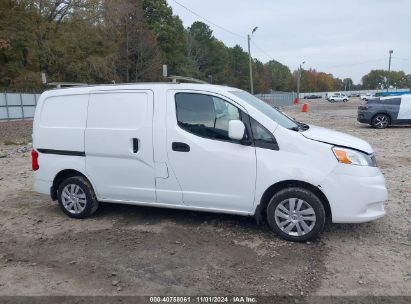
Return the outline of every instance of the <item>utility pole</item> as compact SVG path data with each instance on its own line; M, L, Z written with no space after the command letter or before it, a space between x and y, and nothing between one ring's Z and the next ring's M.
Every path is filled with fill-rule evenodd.
M394 50L389 50L389 63L388 70L389 74L388 72L387 83L387 93L389 90L389 79L390 75L391 63L391 58L393 51Z
M301 74L302 65L306 63L305 62L304 60L299 66L297 80L297 98L299 102L300 91L300 88Z
M249 65L250 83L250 91L252 95L253 93L253 82L252 65L252 61L250 47L251 36L258 28L259 27L255 27L252 31L251 35L249 34L247 35L248 41L248 47L249 61Z

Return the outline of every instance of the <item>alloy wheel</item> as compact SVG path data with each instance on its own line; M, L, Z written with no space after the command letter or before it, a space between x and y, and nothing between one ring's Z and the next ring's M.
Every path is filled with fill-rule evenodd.
M314 228L316 221L316 215L314 210L310 204L305 201L301 199L295 198L290 198L280 202L276 208L274 213L275 221L277 225L282 231L291 236L300 236L308 234Z
M74 214L79 214L84 211L85 208L87 203L87 199L85 193L81 187L75 184L67 184L63 189L61 195L61 199L64 207L69 213Z
M386 128L388 126L389 122L388 117L385 115L377 115L374 120L374 125L378 128Z

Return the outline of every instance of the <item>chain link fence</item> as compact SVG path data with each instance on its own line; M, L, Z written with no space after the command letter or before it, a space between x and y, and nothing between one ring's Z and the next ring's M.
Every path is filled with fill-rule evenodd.
M293 105L293 102L296 97L297 99L297 93L291 92L272 91L270 94L256 94L255 96L270 104L271 106L278 107L290 106Z
M0 93L0 121L7 120L29 119L33 118L38 99L41 94L27 93Z

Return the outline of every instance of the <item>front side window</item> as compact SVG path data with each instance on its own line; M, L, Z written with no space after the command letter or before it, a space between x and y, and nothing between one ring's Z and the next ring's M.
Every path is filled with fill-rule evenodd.
M250 117L250 122L255 146L268 149L277 150L279 149L276 140L271 132L267 130L267 129L254 119Z
M240 112L238 108L220 98L210 95L194 93L177 93L175 96L177 120L180 127L189 132L202 137L219 140L234 141L228 137L228 125L230 120L240 120Z

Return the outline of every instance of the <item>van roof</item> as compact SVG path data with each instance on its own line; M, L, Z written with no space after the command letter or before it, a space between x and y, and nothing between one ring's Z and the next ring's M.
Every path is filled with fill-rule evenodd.
M114 84L108 84L88 85L75 87L65 88L52 89L44 92L43 94L49 96L53 96L75 94L88 93L95 90L102 91L122 90L143 89L148 89L146 90L155 89L165 90L170 89L177 89L194 90L211 91L219 93L222 93L230 91L240 91L240 89L228 86L207 84L187 83L160 82L156 83L152 82L146 83L136 83Z

